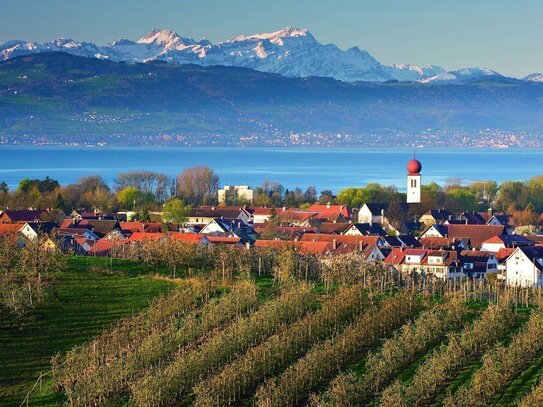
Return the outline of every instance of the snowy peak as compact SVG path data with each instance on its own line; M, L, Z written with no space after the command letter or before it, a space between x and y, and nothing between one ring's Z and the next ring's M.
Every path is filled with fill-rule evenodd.
M311 39L315 39L314 38L308 29L300 29L296 27L292 26L288 26L281 30L269 33L265 33L249 35L242 35L234 37L228 40L224 41L224 43L230 43L248 41L253 40L268 40L272 42L280 42L284 39L288 38L303 37L307 37Z
M194 45L195 41L191 39L182 37L174 31L170 30L162 30L154 29L145 36L141 38L137 41L138 44L142 44L158 46L164 47L164 49L173 49L177 47L182 46Z
M543 74L541 73L533 73L523 78L523 80L527 81L538 82L542 82L543 84Z
M344 51L333 44L322 44L312 35L308 29L289 26L277 31L248 35L242 35L214 44L204 38L198 41L184 37L171 30L155 29L136 41L121 39L103 46L67 39L58 39L51 42L38 43L19 41L10 41L0 44L0 60L36 53L51 51L64 51L75 55L135 63L158 60L176 64L222 65L244 67L260 71L275 73L290 77L307 77L314 76L327 77L348 82L366 81L375 82L383 82L391 80L406 81L417 81L425 83L443 83L460 81L484 75L500 75L493 71L476 68L447 72L440 67L431 65L426 67L405 64L383 65L366 51L355 46Z
M466 68L452 71L444 72L426 79L419 80L423 83L462 83L474 79L478 79L484 77L496 76L497 77L502 77L502 75L490 69L486 68L473 67L471 68Z

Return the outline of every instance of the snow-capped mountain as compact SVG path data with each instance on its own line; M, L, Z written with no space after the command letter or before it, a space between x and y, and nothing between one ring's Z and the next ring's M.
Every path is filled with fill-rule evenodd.
M291 77L323 76L349 82L362 81L372 81L381 82L389 80L414 81L435 78L445 73L443 69L437 66L422 67L402 64L383 65L367 52L356 47L342 50L333 44L320 44L308 30L290 26L276 32L250 35L242 35L214 44L204 38L198 41L183 37L170 30L154 30L137 41L121 39L104 46L64 39L41 43L18 41L11 41L0 43L0 60L6 60L17 56L52 51L61 51L80 56L101 58L132 63L160 60L178 64L222 65L244 67Z
M494 71L487 68L479 68L476 67L472 68L466 68L452 71L444 72L434 76L425 79L421 79L420 82L425 83L434 83L438 84L449 83L463 83L470 80L474 79L478 79L484 77L494 76L498 77L502 77L502 75Z
M523 80L535 82L543 82L543 74L541 73L533 73L523 78Z

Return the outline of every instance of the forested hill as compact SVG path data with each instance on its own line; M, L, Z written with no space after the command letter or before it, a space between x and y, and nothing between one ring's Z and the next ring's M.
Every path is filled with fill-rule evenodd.
M457 84L385 83L381 84L360 82L351 84L325 78L293 78L241 68L218 66L172 65L161 62L141 64L128 64L53 52L16 58L0 63L0 135L17 137L56 136L63 137L130 135L135 141L139 136L170 135L175 140L225 134L237 138L256 134L270 138L294 132L358 134L375 133L384 135L428 129L473 131L489 128L543 132L543 84L502 77L490 77Z

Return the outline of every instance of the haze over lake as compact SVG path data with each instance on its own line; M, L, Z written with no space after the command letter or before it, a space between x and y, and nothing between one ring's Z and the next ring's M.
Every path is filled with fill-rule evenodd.
M11 189L15 189L22 178L43 178L48 175L64 185L75 182L79 177L98 174L113 186L116 174L133 170L148 170L175 176L185 168L200 165L207 165L219 174L221 185L248 185L256 187L266 180L279 182L287 188L314 186L319 190L330 189L335 192L348 187L357 187L376 182L386 185L396 185L400 191L405 189L406 163L413 155L413 149L296 148L210 148L110 147L0 146L0 181L5 180ZM507 180L524 180L543 173L543 149L417 149L416 156L422 163L423 183L435 182L443 184L447 178L459 178L465 183L480 180L493 180L499 182Z

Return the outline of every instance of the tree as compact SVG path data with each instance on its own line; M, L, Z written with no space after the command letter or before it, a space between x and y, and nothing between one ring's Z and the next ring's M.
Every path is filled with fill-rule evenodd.
M7 193L9 192L9 188L6 182L5 181L1 181L3 182L0 182L0 192L3 193Z
M322 190L319 199L319 203L321 204L325 204L332 203L335 201L336 197L331 190Z
M128 187L132 187L144 193L150 193L157 202L162 202L171 196L171 185L173 184L173 180L167 175L149 171L130 171L132 172L121 173L116 176L115 183L118 185L118 189L124 189Z
M135 187L129 186L117 192L117 199L119 203L121 209L130 210L136 210L143 199L143 195L141 191Z
M500 186L495 204L496 209L505 212L511 213L522 208L525 208L529 201L529 190L525 183L517 181L507 181L500 184Z
M196 166L198 167L189 168L185 169L177 178L177 196L189 203L193 205L204 205L217 201L217 193L219 185L219 177L208 167Z
M523 211L515 211L512 216L513 218L513 224L518 227L524 226L537 225L539 221L539 217L535 211L533 205L528 204Z
M163 213L162 218L167 222L172 223L176 223L180 224L186 222L188 216L190 212L190 207L189 209L181 199L174 198L164 203Z
M275 206L272 206L270 211L270 215L268 221L269 222L276 225L279 225L280 221L280 219L278 215L277 214Z

